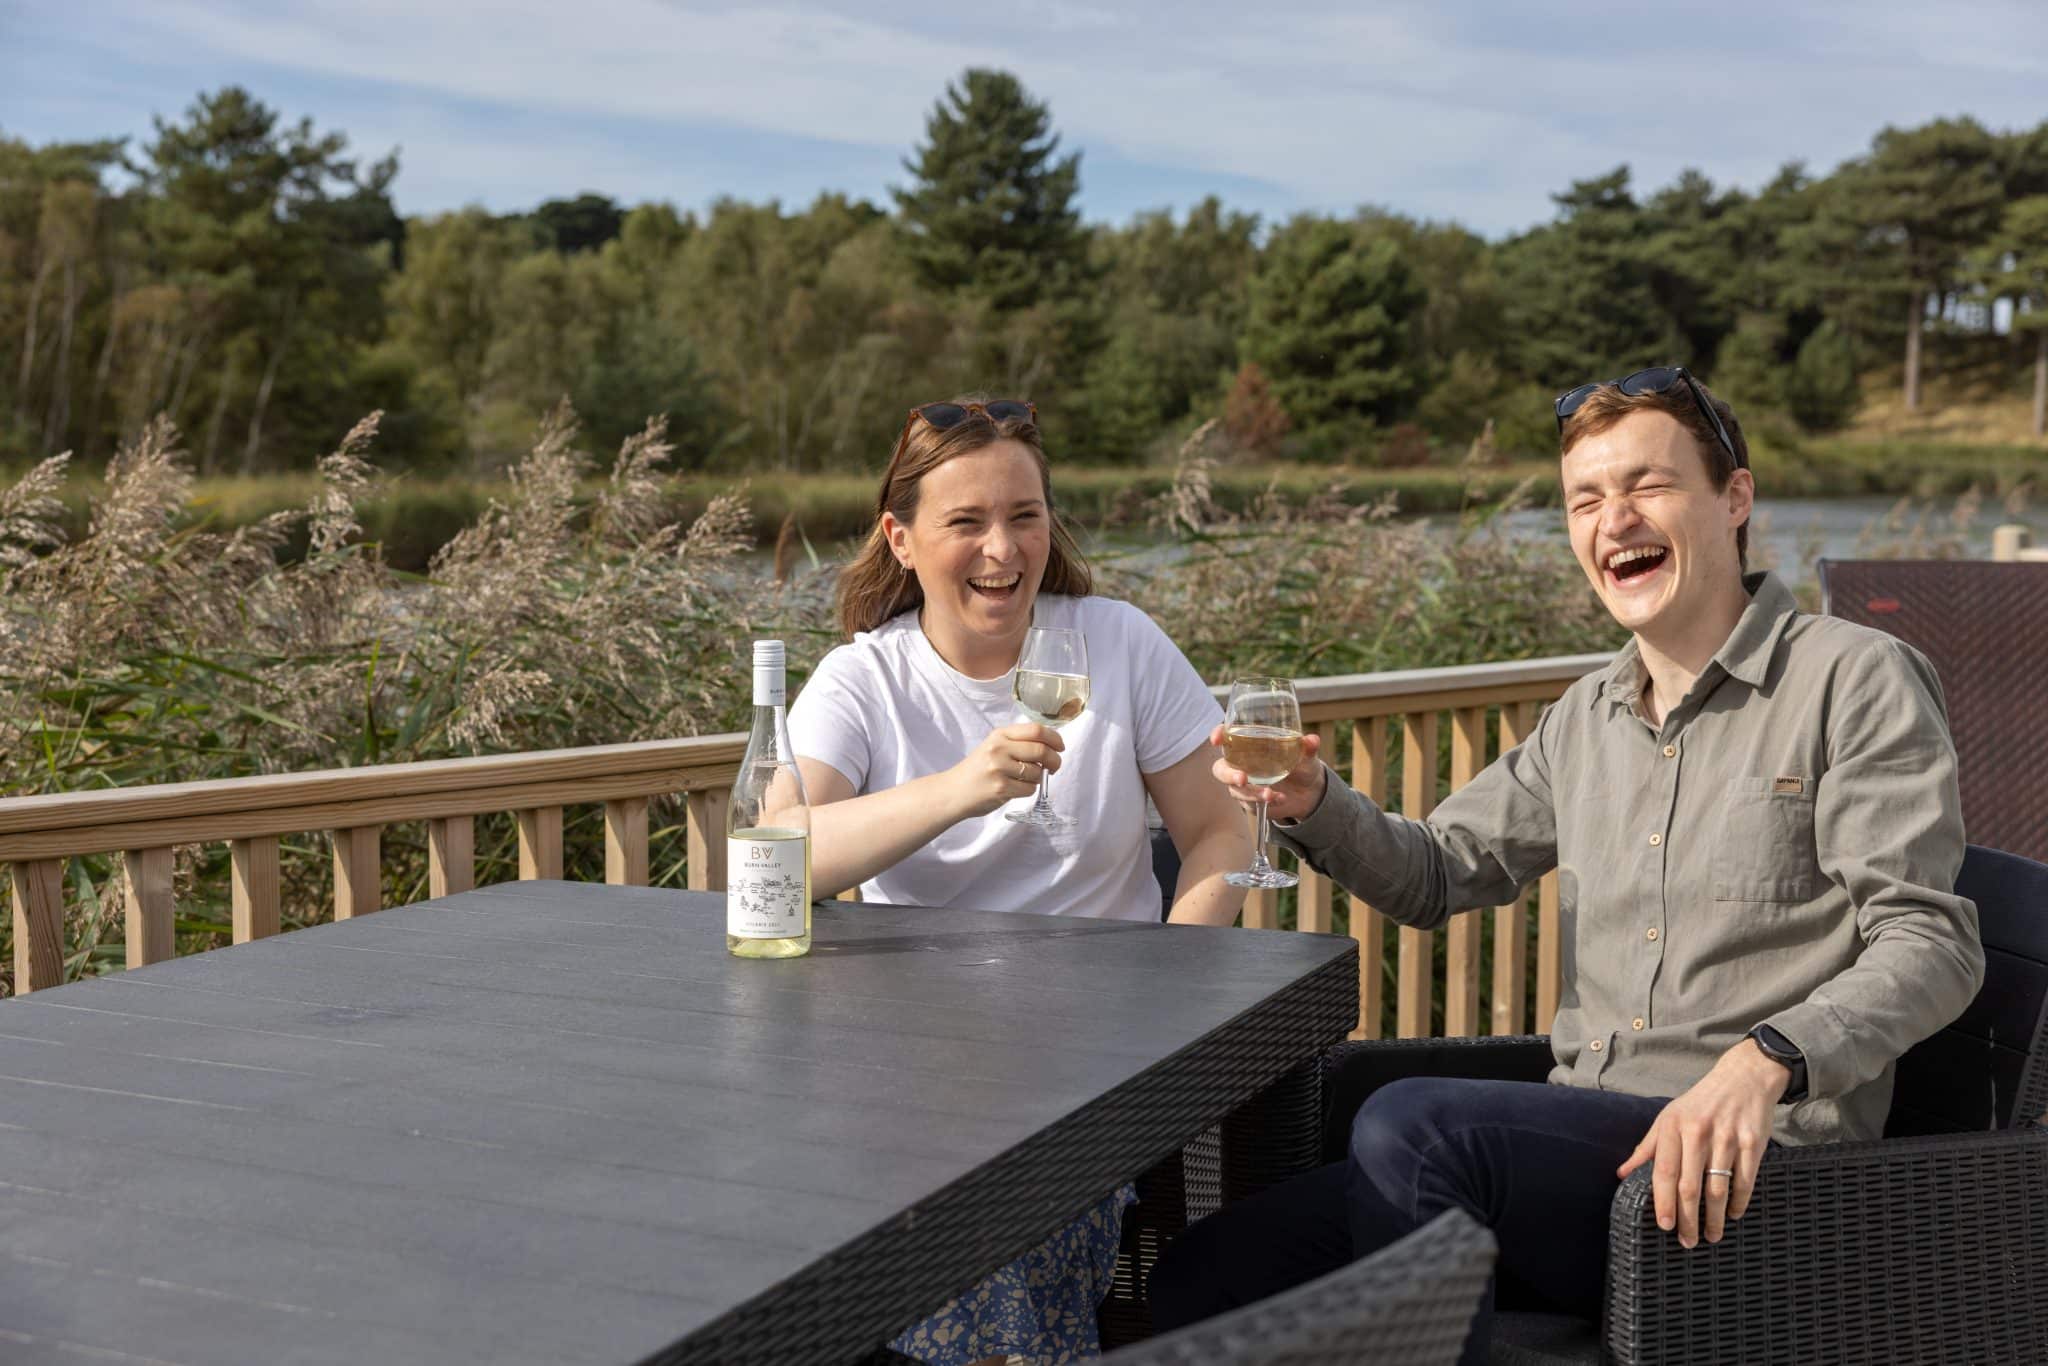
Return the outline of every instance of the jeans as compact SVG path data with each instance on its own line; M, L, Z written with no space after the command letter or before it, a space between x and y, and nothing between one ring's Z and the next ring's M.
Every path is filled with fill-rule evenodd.
M1450 1208L1460 1208L1493 1231L1501 1248L1496 1270L1461 1362L1486 1362L1495 1294L1513 1307L1599 1317L1616 1169L1642 1139L1668 1100L1540 1083L1414 1077L1385 1085L1371 1095L1354 1120L1349 1157L1235 1203L1189 1228L1159 1260L1148 1288L1156 1328L1163 1331L1205 1319L1305 1282L1386 1246Z

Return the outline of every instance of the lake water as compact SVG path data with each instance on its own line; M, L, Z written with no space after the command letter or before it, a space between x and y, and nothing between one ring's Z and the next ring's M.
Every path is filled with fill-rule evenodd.
M1943 545L1957 545L1968 558L1989 558L1992 530L2001 522L2041 523L2039 514L2012 516L1996 503L1984 504L1967 527L1957 527L1955 500L1913 501L1902 510L1896 498L1761 500L1751 526L1751 566L1769 566L1792 586L1817 579L1813 562L1819 558L1866 558L1882 548L1896 556L1913 545L1921 555L1937 555ZM1563 511L1556 508L1529 508L1506 514L1500 521L1512 536L1567 545ZM1132 554L1141 562L1177 559L1180 548L1114 532L1103 537L1083 536L1084 548ZM1455 516L1424 516L1424 523L1448 531L1458 525Z

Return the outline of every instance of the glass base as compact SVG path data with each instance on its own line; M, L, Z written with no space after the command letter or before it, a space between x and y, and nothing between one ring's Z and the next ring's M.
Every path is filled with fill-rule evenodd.
M1234 871L1225 875L1226 883L1235 887L1276 889L1296 886L1299 882L1298 875L1269 867L1263 870Z
M1047 829L1061 829L1073 827L1077 823L1074 819L1050 810L1041 811L1035 805L1023 811L1009 810L1004 813L1007 820L1018 824Z

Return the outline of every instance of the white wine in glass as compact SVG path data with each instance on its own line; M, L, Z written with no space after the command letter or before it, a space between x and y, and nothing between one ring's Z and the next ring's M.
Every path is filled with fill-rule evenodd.
M1014 674L1013 695L1024 715L1038 723L1058 730L1081 717L1088 703L1090 686L1085 641L1079 630L1033 627L1027 633ZM1005 818L1016 823L1045 828L1066 828L1075 824L1073 819L1054 812L1049 799L1049 772L1042 772L1037 798L1027 811L1006 810Z
M1233 680L1226 711L1224 754L1227 763L1245 772L1254 785L1269 786L1282 780L1302 759L1304 744L1298 699L1291 678L1247 677ZM1226 882L1236 887L1281 888L1297 885L1299 876L1273 868L1265 855L1270 833L1266 802L1259 803L1252 867L1226 875Z

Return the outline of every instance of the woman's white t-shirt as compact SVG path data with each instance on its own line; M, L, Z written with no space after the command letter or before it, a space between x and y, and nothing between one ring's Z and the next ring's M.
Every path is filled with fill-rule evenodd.
M1077 824L1057 830L1021 825L1003 817L1010 806L963 820L861 886L863 898L879 902L1157 921L1163 897L1150 863L1143 775L1161 772L1196 751L1223 717L1220 707L1183 654L1147 615L1129 603L1097 597L1044 595L1034 605L1034 625L1078 629L1086 640L1091 694L1083 716L1061 730L1066 750L1049 789L1053 806ZM997 728L1027 719L1012 698L1012 676L973 680L944 663L909 610L827 653L789 710L788 723L796 755L830 765L850 782L859 796L952 768Z

